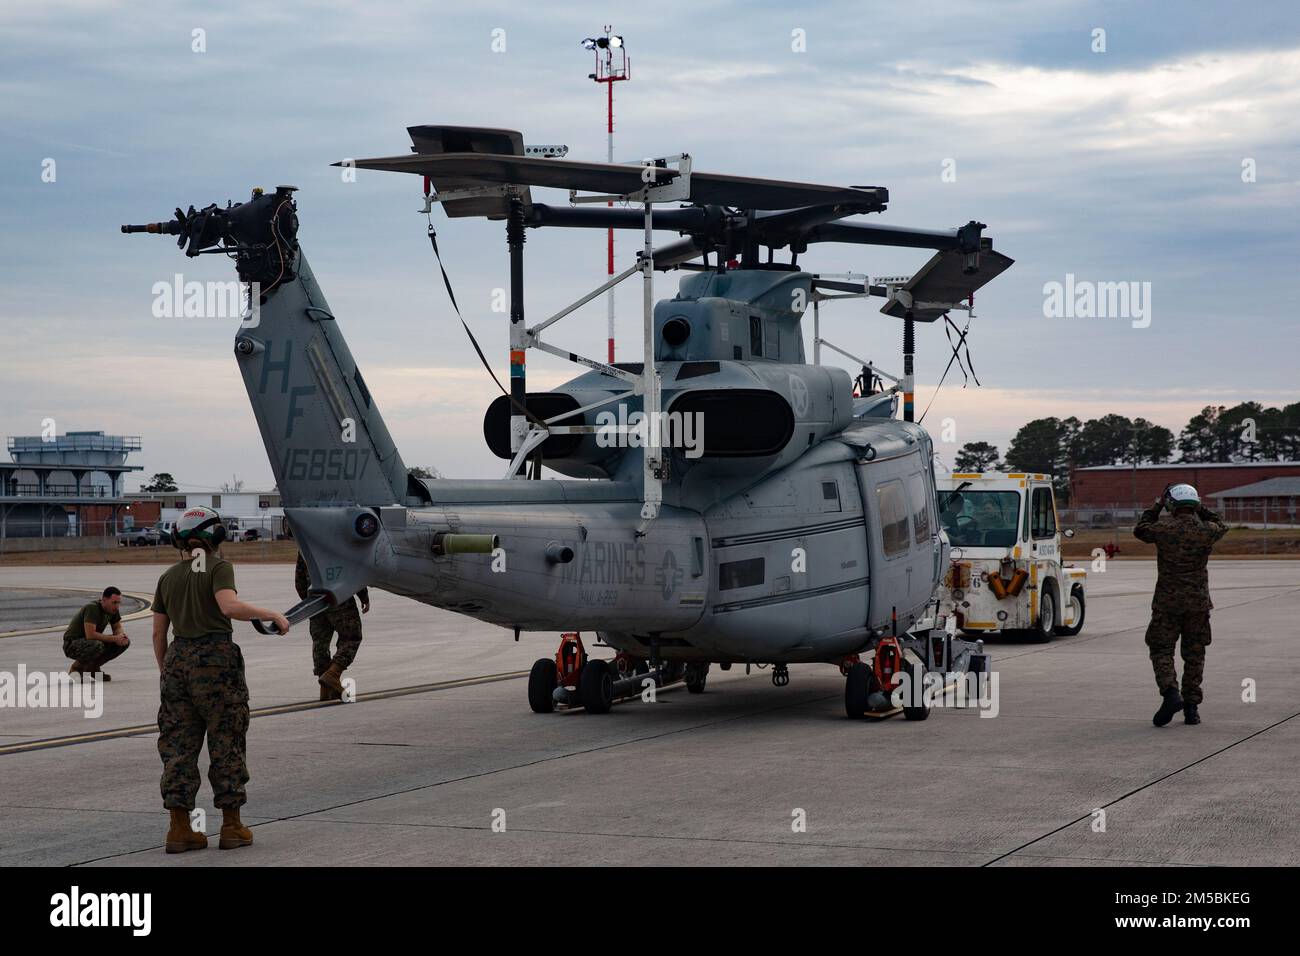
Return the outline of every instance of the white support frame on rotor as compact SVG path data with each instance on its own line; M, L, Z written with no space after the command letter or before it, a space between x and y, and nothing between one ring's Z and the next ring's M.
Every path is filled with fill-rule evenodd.
M654 356L654 292L653 205L657 202L685 201L690 198L691 156L684 154L643 160L643 188L623 195L582 196L570 189L570 203L640 202L644 205L644 248L635 264L533 327L511 326L511 351L537 349L630 383L633 395L641 395L648 430L660 428L661 382ZM638 272L643 276L643 365L640 375L541 341L541 332ZM596 426L555 424L601 406L627 398L622 393L548 419L539 426L529 423L520 415L512 415L512 458L506 478L518 478L527 459L552 434L594 434ZM643 445L643 485L641 519L636 531L640 537L658 516L663 501L662 483L665 472L662 441L652 438ZM521 187L507 185L450 190L426 195L424 213L429 213L434 202L489 196L519 196ZM658 185L655 170L668 168L675 163L677 175L668 182ZM522 435L515 441L517 428Z

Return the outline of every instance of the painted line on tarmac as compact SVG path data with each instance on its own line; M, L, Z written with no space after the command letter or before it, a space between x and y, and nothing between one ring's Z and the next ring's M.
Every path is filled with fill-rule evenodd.
M1199 758L1183 766L1164 774L1101 805L1090 812L1020 845L980 865L981 868L991 866L1026 849L1031 846L1054 835L1093 818L1097 809L1105 810L1172 777L1213 758L1243 743L1247 742L1300 716L1299 711ZM1121 863L1127 861L1119 860L1108 860L1107 862Z
M143 608L120 618L122 622L137 620L152 614L152 596L136 592L122 591L123 595L142 602ZM56 624L38 628L16 631L0 632L0 639L57 632L66 629L67 624ZM50 590L80 592L93 596L97 593L94 589L47 586L42 585L30 587L5 587L0 590L19 591Z
M55 748L105 740L118 739L158 732L157 723L151 723L82 734L38 740L0 746L0 756ZM529 671L516 671L405 687L359 694L353 703L380 700L455 688L525 678ZM341 701L305 701L250 710L250 718L263 717L326 708L352 705Z

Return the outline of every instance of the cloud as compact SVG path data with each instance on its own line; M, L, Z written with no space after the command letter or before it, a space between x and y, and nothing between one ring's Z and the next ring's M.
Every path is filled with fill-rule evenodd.
M1294 258L1300 202L1300 26L1285 2L1256 4L1249 16L1225 17L1214 4L1183 4L1178 31L1125 4L1003 3L994 18L964 2L898 6L865 16L855 3L666 3L619 12L634 77L615 89L618 158L691 152L697 169L889 187L892 207L875 221L948 228L977 218L1016 265L979 294L970 344L984 390L945 386L931 415L966 414L970 429L1003 446L1020 423L1043 414L1139 413L1176 430L1190 412L1229 397L1293 400L1300 333L1285 311L1300 289ZM500 473L481 441L481 412L496 394L451 312L425 237L416 177L367 172L348 184L327 164L348 156L404 153L406 124L440 122L519 127L529 142L568 142L573 158L604 158L603 91L586 78L591 58L577 42L606 20L605 6L588 2L559 10L498 3L466 8L409 4L318 3L309 14L244 2L204 8L148 0L142 3L10 4L0 11L8 52L0 71L0 201L0 315L9 348L0 357L0 395L8 426L21 433L53 409L62 422L144 436L146 467L167 471L178 455L196 470L269 484L270 472L230 354L230 327L161 324L147 315L150 285L182 270L188 278L229 278L224 258L181 259L170 241L117 234L119 223L165 218L175 206L245 198L252 185L297 184L304 247L405 458L459 475ZM464 312L492 362L505 365L506 324L489 303L508 278L502 225L434 216L441 248ZM531 232L525 255L529 322L551 314L604 279L604 236L593 231ZM1098 281L1151 281L1153 324L1043 319L1043 285L1069 274ZM897 366L899 326L860 302L822 310L828 338ZM819 246L799 260L820 272L912 273L926 260L919 251ZM605 310L598 300L561 322L548 338L565 347L603 355ZM639 359L639 287L617 290L619 359ZM918 376L935 381L950 353L938 328L918 331ZM563 362L530 356L530 385L547 388L569 374ZM199 391L180 386L171 371L179 358L205 374ZM632 232L617 234L618 263L630 264L640 239ZM1091 29L1107 29L1108 53L1090 53ZM43 157L58 159L57 183L40 181ZM657 276L656 297L672 295L678 276ZM207 53L191 52L193 29L206 29ZM492 53L491 30L505 29L507 52ZM1258 182L1241 181L1245 158L1255 160ZM195 433L188 424L220 417L221 427ZM807 53L791 49L793 29L806 33ZM939 178L947 159L955 161L956 182Z

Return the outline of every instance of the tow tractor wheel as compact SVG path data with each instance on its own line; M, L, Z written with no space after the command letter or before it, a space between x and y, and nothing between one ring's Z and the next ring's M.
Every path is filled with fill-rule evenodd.
M558 681L555 661L548 658L537 659L532 667L528 681L528 700L531 710L536 713L551 713L554 709L553 695Z
M1051 641L1054 633L1055 609L1054 595L1046 588L1041 589L1039 613L1035 626L1030 630L1029 635L1031 641L1037 643L1045 643Z
M607 713L611 708L613 700L613 673L605 660L589 659L582 671L579 682L579 699L587 712L597 714Z
M704 692L709 667L709 663L691 663L686 666L685 673L685 682L689 693L699 694Z
M1071 591L1069 604L1073 610L1074 624L1069 626L1063 626L1056 628L1055 633L1064 636L1075 636L1082 630L1086 611L1084 592L1081 586L1075 585Z
M930 707L923 703L917 706L903 706L903 714L906 720L921 721L928 718L930 711ZM913 665L909 670L909 681L912 692L918 695L922 694L924 672L922 668Z
M845 709L848 717L854 719L861 719L868 708L868 699L873 681L873 676L871 666L860 662L849 667L846 677L845 696Z

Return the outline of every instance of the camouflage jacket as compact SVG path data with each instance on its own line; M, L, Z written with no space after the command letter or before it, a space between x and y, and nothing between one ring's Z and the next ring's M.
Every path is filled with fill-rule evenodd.
M295 588L300 598L305 599L309 596L310 582L309 573L304 557L299 553L296 563L295 572ZM368 588L362 588L356 593L363 604L369 604ZM327 611L321 613L331 613Z
M1161 517L1161 505L1155 505L1145 511L1134 528L1134 535L1140 540L1157 545L1158 578L1151 605L1153 610L1176 611L1209 610L1212 606L1208 585L1207 562L1213 547L1228 531L1218 515L1202 506L1195 511Z

